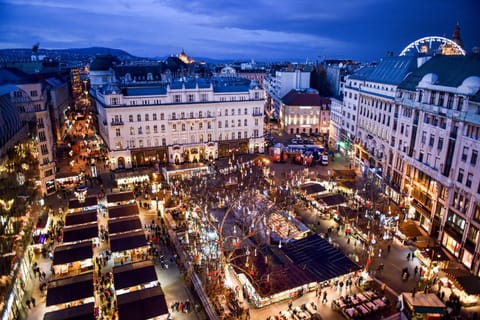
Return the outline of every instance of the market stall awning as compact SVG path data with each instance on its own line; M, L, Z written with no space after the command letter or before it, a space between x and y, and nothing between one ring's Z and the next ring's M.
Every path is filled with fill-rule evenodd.
M304 194L309 195L319 193L326 191L326 190L321 184L317 183L308 183L300 186L300 190L301 189L306 193Z
M142 229L142 224L140 219L139 216L135 215L133 216L129 216L112 219L109 219L108 225L108 229L111 236L112 235L118 233Z
M154 287L148 288L131 292L117 296L118 314L120 319L139 320L148 319L168 314L169 311L166 303L165 296L160 286L156 286Z
M63 242L65 243L84 240L93 238L98 237L98 226L97 222L92 222L80 225L70 226L64 227L63 232Z
M69 201L68 208L71 209L76 209L84 207L88 207L93 206L98 204L98 200L96 195L92 196L89 196L85 198L85 201L80 201L77 199L70 199Z
M126 233L116 234L110 236L110 244L112 252L117 252L147 246L148 244L146 240L144 230L134 232L130 233Z
M113 270L115 289L118 290L127 288L139 285L158 280L154 265L151 261L140 261L142 262L137 262L114 267Z
M131 204L122 205L118 206L110 207L108 209L109 218L115 218L134 215L138 215L139 213L138 205L135 202Z
M56 305L69 302L75 301L89 297L93 296L93 272L88 272L88 273L76 276L63 279L55 280L49 282L48 287L46 303L47 306Z
M480 295L480 277L478 277L466 270L460 269L453 269L442 269L450 280L458 287L463 290L466 294L471 295Z
M70 213L66 215L65 224L67 226L75 225L97 221L97 211L96 209L94 210L90 210L82 212L74 213Z
M298 266L304 270L314 275L316 281L320 282L353 272L361 269L361 267L351 260L343 253L332 245L325 239L316 234L313 234L304 238L287 243L282 249L287 256Z
M108 203L112 203L126 201L135 200L135 197L133 192L131 191L127 191L129 192L123 192L117 193L107 194L107 201Z
M342 194L333 193L335 194L329 193L331 194L320 195L315 197L315 200L320 202L320 201L324 203L327 207L335 206L344 204L348 201L347 200Z
M58 246L54 249L53 261L53 265L60 265L70 263L87 259L92 257L92 240L87 240L77 243Z
M95 320L94 311L94 304L92 301L91 303L81 304L80 305L49 312L44 314L43 320Z

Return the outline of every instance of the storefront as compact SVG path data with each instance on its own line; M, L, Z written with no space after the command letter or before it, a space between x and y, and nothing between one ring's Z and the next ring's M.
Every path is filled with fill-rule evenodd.
M444 232L442 238L442 245L451 253L456 257L458 258L460 256L461 244L460 235L456 234L456 232L447 230L444 230Z
M414 253L416 257L420 260L422 264L420 273L423 278L428 280L436 277L441 269L449 268L448 267L450 259L444 252L440 246L436 246L432 247L428 247L421 249L417 249Z
M113 174L116 184L120 189L120 191L133 190L136 185L141 184L141 185L149 183L151 170L135 170L137 171L122 172Z
M194 176L201 176L210 173L212 170L211 166L200 163L191 163L193 164L188 164L172 166L167 166L162 168L162 173L168 185L172 179L179 179L181 180L193 177Z

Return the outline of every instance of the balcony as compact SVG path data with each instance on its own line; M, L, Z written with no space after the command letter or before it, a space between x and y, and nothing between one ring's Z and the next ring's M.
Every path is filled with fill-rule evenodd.
M109 124L112 126L123 126L124 124L123 120L116 119L112 119L111 123Z

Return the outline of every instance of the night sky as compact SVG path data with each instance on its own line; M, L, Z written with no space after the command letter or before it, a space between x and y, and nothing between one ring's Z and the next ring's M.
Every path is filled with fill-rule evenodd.
M467 51L480 44L480 1L473 0L264 0L51 0L0 0L0 48L30 48L37 42L45 49L99 46L122 49L136 56L149 57L161 57L179 53L183 48L189 56L219 59L253 59L257 61L290 60L300 62L328 59L352 59L366 62L380 59L390 50L397 54L412 41L427 36L435 35L450 38L456 24L460 24L462 38Z

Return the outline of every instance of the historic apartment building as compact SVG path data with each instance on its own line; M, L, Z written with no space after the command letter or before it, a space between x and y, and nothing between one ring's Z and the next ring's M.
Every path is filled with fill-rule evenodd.
M405 209L406 217L413 219L476 275L480 275L480 167L478 157L480 150L480 57L478 53L465 54L463 50L450 40L441 38L440 50L432 54L422 51L417 55L388 56L375 65L362 68L347 78L343 98L332 101L332 126L336 142L352 142L350 150L354 149L356 164L396 203Z
M326 98L320 96L317 90L313 89L299 90L292 89L281 99L279 117L280 128L285 132L291 134L314 134L328 135L330 126L330 99Z
M480 163L478 156L480 149L480 58L479 53L465 56L461 55L448 56L438 55L425 62L419 69L413 72L399 85L396 101L398 108L398 125L394 127L396 162L402 170L402 190L406 196L406 201L409 206L408 215L417 220L422 227L439 240L444 247L477 275L480 275L480 245L479 241L480 219Z
M264 152L263 120L264 110L263 90L255 82L247 79L221 77L223 78L184 78L165 83L160 81L152 82L97 85L91 92L97 108L100 133L109 149L111 168L127 168L158 163L172 163L177 164L215 159L236 153L241 154ZM92 79L92 83L97 83L97 79Z
M310 88L310 81L311 71L303 71L299 69L294 70L287 70L275 71L275 73L266 77L264 80L266 97L267 101L266 101L268 112L273 117L278 117L280 110L279 111L281 100L291 89L302 90Z

